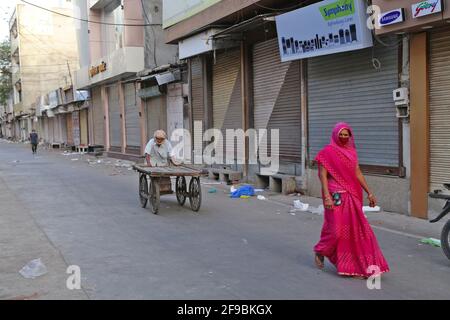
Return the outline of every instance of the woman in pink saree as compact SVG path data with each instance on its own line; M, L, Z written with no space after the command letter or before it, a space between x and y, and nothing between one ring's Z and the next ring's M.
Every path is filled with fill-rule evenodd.
M372 275L384 273L389 271L389 267L380 249L375 236L363 212L363 188L367 193L371 208L376 205L376 197L371 193L359 167L352 129L347 123L338 123L334 128L330 144L325 147L318 153L316 160L319 166L319 177L321 181L325 212L325 218L320 240L314 248L316 265L320 268L324 268L324 257L328 258L330 262L336 266L339 275L351 276L359 278L366 278Z

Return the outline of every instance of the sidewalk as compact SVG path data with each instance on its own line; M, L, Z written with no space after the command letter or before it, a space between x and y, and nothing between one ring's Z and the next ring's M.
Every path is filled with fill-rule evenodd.
M30 214L28 209L21 204L2 179L1 171L5 170L5 166L0 166L0 201L1 205L0 217L0 300L55 300L88 299L87 295L81 290L68 290L66 286L67 279L70 275L65 273L68 266L59 252L35 222ZM40 258L49 271L44 275L35 279L26 279L19 272L29 261Z

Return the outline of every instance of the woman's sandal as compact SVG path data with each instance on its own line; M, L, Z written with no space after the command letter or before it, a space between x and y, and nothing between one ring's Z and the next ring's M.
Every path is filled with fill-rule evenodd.
M323 269L324 267L324 256L317 254L315 254L315 262L316 266L320 269Z

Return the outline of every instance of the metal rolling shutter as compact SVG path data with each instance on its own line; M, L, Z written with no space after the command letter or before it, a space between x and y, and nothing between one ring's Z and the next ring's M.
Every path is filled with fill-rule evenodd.
M67 131L67 127L66 114L62 114L60 115L61 119L60 121L61 129L61 134L62 134L61 138L61 142L66 143L67 143L67 135L68 137Z
M88 137L88 113L87 109L84 109L80 111L80 137L81 145L88 145L89 142Z
M301 161L301 95L300 66L299 61L281 63L279 55L277 38L262 43L256 44L253 51L254 113L255 129L279 129L279 136L280 140L279 151L280 160L290 161ZM270 135L268 141L270 146Z
M99 145L105 145L105 131L104 110L101 95L101 87L96 88L92 89L92 104L93 118L94 144Z
M140 125L139 112L137 106L137 102L135 84L133 83L129 83L124 85L125 103L126 125L126 132L127 146L140 147Z
M242 108L241 87L240 64L240 49L234 49L217 54L215 63L213 66L213 93L212 97L213 111L213 128L222 130L224 137L224 156L228 154L227 159L232 158L236 159L236 148L232 149L231 146L226 146L226 136L225 138L226 129L242 129ZM243 155L239 155L241 158Z
M430 69L429 73L430 115L430 191L443 188L442 183L450 183L450 60L450 29L430 33Z
M398 88L398 46L383 47L377 43L372 52L372 48L308 59L309 156L312 161L323 146L329 143L332 130L336 123L343 121L353 126L360 164L377 165L397 167L399 162L398 121L392 95L393 90ZM372 65L372 55L381 62L381 69L377 70ZM385 41L393 42L393 38Z
M73 126L72 113L68 113L66 117L67 125L67 144L71 146L74 145L73 130Z
M48 140L51 144L52 143L55 141L54 130L54 125L55 119L53 116L52 118L48 118Z
M122 128L120 116L120 111L119 92L117 84L107 88L107 92L109 104L109 125L110 143L111 147L121 148L122 142Z
M206 129L204 123L204 114L205 110L204 105L204 94L203 75L204 77L202 61L200 57L198 57L191 60L191 79L192 95L191 99L192 107L192 115L194 123L197 122L201 122L204 131ZM203 152L202 145L203 147L203 143L199 146L195 146L195 141L202 141L202 132L197 132L193 132L194 136L193 135L194 141L193 148L195 156L201 156Z
M44 128L43 133L43 137L45 142L49 142L49 119L46 117L44 117L43 120L43 126Z
M161 129L167 132L167 125L166 102L166 96L160 96L146 100L147 120L147 124L148 140L152 139L155 131Z

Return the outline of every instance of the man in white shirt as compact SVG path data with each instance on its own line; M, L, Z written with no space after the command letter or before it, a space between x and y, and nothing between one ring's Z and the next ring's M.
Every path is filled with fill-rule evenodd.
M168 166L171 160L173 164L176 164L174 160L173 149L171 143L167 139L166 133L162 130L157 130L154 134L154 138L149 141L145 149L145 154L147 165L155 167Z

